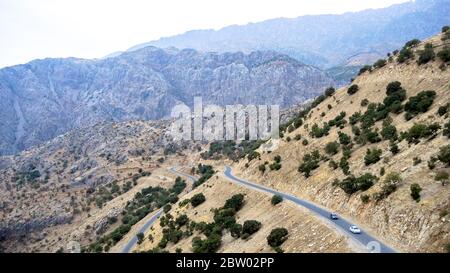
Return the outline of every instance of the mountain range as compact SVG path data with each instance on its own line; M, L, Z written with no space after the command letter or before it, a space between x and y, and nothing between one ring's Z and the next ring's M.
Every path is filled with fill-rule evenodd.
M379 242L381 252L450 252L449 196L450 150L450 56L450 28L443 28L443 32L420 43L415 41L371 68L359 74L349 86L327 90L310 103L291 108L280 128L281 133L276 146L273 141L212 142L176 141L169 137L170 121L106 121L65 133L39 146L12 156L0 156L0 252L197 252L271 253L276 252L367 252L370 245ZM80 69L79 62L96 67L95 71L104 71L87 84L87 91L103 78L108 83L115 75L117 86L125 78L117 76L120 64L141 68L124 56L147 60L133 53L109 60L113 65L100 62L73 60L71 74L64 74L54 67L51 77L56 94L64 86L74 93L76 75L86 73L87 68ZM118 88L101 96L103 103L126 98ZM263 65L247 55L242 55L242 66L256 70ZM29 87L26 92L31 92L36 80L29 76L21 81ZM84 92L71 102L98 102L83 97ZM362 234L354 234L348 229L352 224L360 227ZM274 246L272 238L282 230L283 238ZM24 113L34 105L17 103ZM138 52L154 51L165 52L151 47ZM169 68L175 57L160 67ZM328 220L333 211L339 219ZM133 82L139 83L139 76L133 75ZM279 71L275 65L269 72ZM174 98L182 98L182 93L177 94Z
M92 60L70 58L37 60L26 64L0 69L0 155L13 154L42 143L70 130L92 125L101 121L150 120L168 117L171 108L178 103L192 105L194 96L203 96L205 102L222 105L239 103L244 104L277 104L285 108L315 97L327 87L333 85L341 86L348 83L362 65L370 63L394 49L399 48L408 39L429 37L449 22L450 0L418 0L380 9L334 15L304 16L292 19L277 19L241 26L230 26L217 31L211 30L199 30L135 46L124 53L117 53L107 58Z
M407 41L415 38L422 39L431 36L438 32L443 25L449 24L450 0L416 0L380 9L371 9L358 12L335 15L325 15L303 16L295 18L281 18L243 25L233 25L217 30L196 30L187 32L183 34L152 41L131 47L128 51L132 51L151 45L164 48L173 46L179 48L193 48L204 51L215 51L219 52L236 51L273 50L284 53L305 63L319 67L324 69L347 64L352 59L359 55L367 55L371 57L364 64L369 64L382 57L387 53L402 46Z
M324 72L314 67L303 64L289 56L271 51L257 51L247 54L239 52L233 53L209 53L188 49L181 50L173 49L164 50L150 46L112 58L97 60L69 59L46 59L6 68L0 70L0 155L13 154L34 146L73 129L85 127L104 121L147 120L155 120L169 117L172 107L181 103L192 106L194 96L202 96L205 104L227 105L232 104L276 104L284 108L291 106L317 96L326 88L334 84L333 80Z

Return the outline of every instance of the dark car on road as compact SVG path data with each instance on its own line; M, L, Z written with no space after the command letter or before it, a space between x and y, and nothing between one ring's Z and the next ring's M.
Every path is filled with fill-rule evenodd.
M330 215L330 219L334 220L338 220L339 218L337 214L335 213L331 213Z

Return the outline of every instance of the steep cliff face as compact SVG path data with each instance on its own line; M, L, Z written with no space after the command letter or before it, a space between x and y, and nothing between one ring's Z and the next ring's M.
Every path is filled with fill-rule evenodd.
M254 52L250 54L236 53L203 53L192 50L164 50L152 47L148 47L137 51L102 60L58 59L37 60L24 65L20 65L0 70L0 125L0 154L11 154L26 149L72 129L91 125L103 121L118 121L138 119L150 120L167 117L175 104L182 103L193 105L193 96L202 96L205 103L223 105L239 103L244 104L278 104L282 107L287 107L314 97L334 82L323 72L283 55L273 52Z

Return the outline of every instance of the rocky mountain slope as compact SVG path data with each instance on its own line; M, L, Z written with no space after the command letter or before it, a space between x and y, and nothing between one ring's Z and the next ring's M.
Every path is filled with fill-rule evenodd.
M257 147L238 159L232 151L241 145L232 143L211 143L208 153L203 153L201 163L212 165L218 173L196 188L167 212L158 225L145 234L137 251L180 251L191 252L216 251L220 252L261 251L320 251L356 251L348 245L336 244L337 249L329 246L328 240L320 241L310 231L303 237L297 236L310 228L307 224L300 232L297 228L300 222L309 221L309 216L296 211L297 219L284 220L291 213L283 204L284 212L273 213L281 209L270 205L268 196L229 184L220 174L228 164L237 176L316 203L334 211L401 252L450 252L450 191L449 187L450 159L450 30L445 27L446 32L424 41L412 40L389 58L363 70L351 85L337 90L329 89L307 109L282 126L283 132L280 144L270 151ZM268 247L270 228L284 227L290 238L282 242L281 249ZM240 193L245 205L235 207L234 213L228 214L229 205L238 201ZM319 232L328 238L335 238L325 229ZM247 220L257 220L244 228ZM205 197L198 201L198 194ZM220 191L220 197L215 194Z
M132 47L131 51L150 45L161 47L195 48L200 50L224 52L231 51L275 50L289 55L305 63L324 68L328 68L343 65L347 59L355 55L370 52L376 54L376 58L384 57L386 53L399 47L407 41L414 38L422 39L435 34L442 25L449 24L450 0L417 0L391 6L387 8L335 15L304 16L290 19L284 18L270 20L241 26L237 25L229 26L219 30L197 30Z
M261 147L264 141L233 143L178 143L167 136L169 121L154 121L103 122L64 134L44 144L16 155L0 158L0 251L36 251L40 252L71 251L68 246L79 245L84 252L117 252L131 238L140 237L136 251L233 252L345 252L361 250L337 230L308 212L282 200L229 183L218 173L230 164L235 175L316 203L340 214L399 251L412 252L450 252L449 191L450 155L450 28L446 27L442 33L425 41L411 40L401 50L393 52L388 59L378 61L372 66L363 68L351 85L337 90L330 89L306 106L284 112L284 116L291 119L281 126L282 137L279 145L270 151ZM166 171L171 166L186 166L183 171L199 177L194 187ZM145 235L137 233L143 223L161 208L165 213Z
M36 60L27 64L0 69L0 154L12 154L34 146L73 129L90 126L102 121L118 121L142 119L147 120L164 118L170 115L171 108L178 103L193 105L193 96L202 96L205 104L209 103L221 105L234 104L277 104L284 108L317 96L324 88L333 84L331 78L318 69L303 64L291 58L274 52L232 53L204 53L193 50L164 50L152 47L148 47L140 50L101 60L57 59Z
M166 178L157 171L165 165L168 158L176 156L179 161L184 157L183 151L192 153L202 148L192 143L174 143L166 133L169 122L130 121L121 123L107 122L100 123L92 127L76 130L60 136L38 147L15 156L1 157L0 164L0 249L2 244L6 251L27 251L54 252L61 248L65 249L67 244L73 240L83 246L115 227L127 202L132 199L137 192L148 186L170 187L174 179Z
M242 160L233 166L239 176L315 202L346 216L401 251L416 252L450 252L450 224L448 216L450 208L450 193L449 184L450 122L449 117L450 105L449 40L450 36L448 32L419 43L414 41L405 46L400 53L396 52L384 65L373 67L356 78L352 85L327 94L314 103L312 109L290 123L278 148L270 154L259 149L251 158Z
M170 121L130 121L126 122L102 122L92 126L70 131L32 149L22 152L17 155L0 157L0 251L15 252L36 252L75 251L67 248L71 244L85 249L105 235L120 227L117 221L123 221L122 213L128 201L132 200L138 192L152 186L158 186L169 189L176 177L167 171L168 167L190 164L198 160L206 144L191 142L174 142L168 134ZM280 118L285 121L296 115L305 106L296 106L281 112ZM139 222L130 226L130 230L121 241L134 237L133 231L139 227ZM121 251L121 242L111 246L113 251Z

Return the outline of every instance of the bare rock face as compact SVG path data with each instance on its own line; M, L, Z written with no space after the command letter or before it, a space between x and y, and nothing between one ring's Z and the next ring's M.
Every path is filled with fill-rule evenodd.
M121 210L114 208L110 210L109 210L106 216L100 219L95 222L93 228L96 234L103 234L107 228L109 223L109 219L118 217L121 212Z
M179 50L164 50L153 47L147 47L136 51L125 53L119 56L100 60L62 59L52 59L38 60L22 65L0 69L0 155L13 154L41 143L73 129L89 126L103 121L150 120L168 117L173 106L179 103L193 105L193 96L201 96L205 103L222 105L233 104L277 104L284 108L314 97L323 92L326 87L333 85L333 81L321 70L301 63L285 55L269 51L259 51L248 54L240 53L203 53L191 49Z
M74 216L70 213L62 213L56 214L43 218L21 219L19 214L18 217L18 221L14 222L15 223L9 222L8 223L4 222L0 224L0 238L5 238L13 236L19 236L28 234L29 232L42 230L45 228L57 225L65 224L71 222Z

